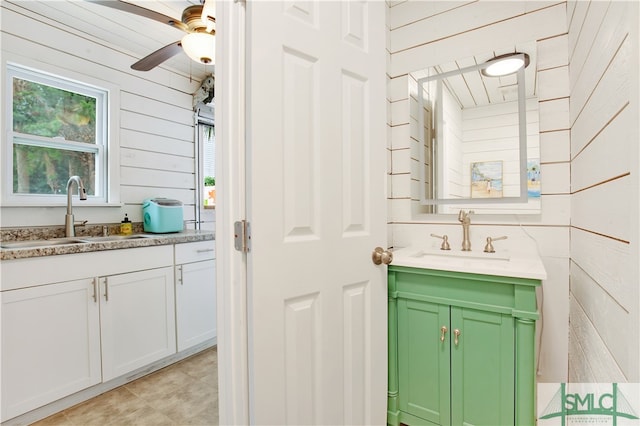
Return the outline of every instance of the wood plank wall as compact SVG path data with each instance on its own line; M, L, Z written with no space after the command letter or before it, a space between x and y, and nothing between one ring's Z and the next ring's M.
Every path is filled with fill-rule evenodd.
M567 14L570 69L571 181L571 261L570 360L569 379L574 382L636 382L640 379L639 363L638 241L639 168L638 143L638 2L612 1L569 1Z
M486 236L508 235L508 244L536 244L541 255L549 278L544 281L540 301L544 327L541 339L538 381L562 382L567 380L569 289L570 165L568 45L566 3L562 1L429 1L410 0L388 2L388 188L389 244L397 247L419 244L431 244L430 233L448 234L453 245L461 240L461 229L454 215L420 215L415 207L418 202L411 199L411 159L408 87L408 73L457 59L470 57L504 47L506 43L516 44L537 41L539 114L542 184L541 215L484 215L472 217L471 233L472 249L481 249L481 243Z
M141 206L142 200L147 197L160 196L179 199L185 204L185 220L194 220L195 172L194 121L192 107L192 93L196 91L201 82L183 75L160 68L144 73L131 70L130 66L137 58L106 45L92 34L83 33L45 15L34 13L17 3L2 2L2 19L1 34L3 59L9 57L16 62L37 61L77 75L83 75L106 82L120 88L119 133L114 136L119 147L119 190L122 207L83 207L79 202L74 204L74 212L77 220L87 220L91 223L118 223L126 213L135 222L142 221ZM64 221L64 208L34 208L2 207L2 226L62 225Z

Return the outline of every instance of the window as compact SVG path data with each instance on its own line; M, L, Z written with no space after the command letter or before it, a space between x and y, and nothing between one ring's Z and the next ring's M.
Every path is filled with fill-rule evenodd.
M6 167L4 189L4 199L21 204L56 204L65 200L67 184L70 176L77 175L82 179L89 199L95 202L107 202L107 128L108 90L13 65L7 65L8 87L10 106L7 110L8 144L4 160Z
M213 230L215 227L215 214L216 198L215 179L216 175L215 170L215 138L214 107L212 106L200 106L197 110L197 158L198 168L197 173L198 187L196 200L197 204L196 213L196 223L197 229Z

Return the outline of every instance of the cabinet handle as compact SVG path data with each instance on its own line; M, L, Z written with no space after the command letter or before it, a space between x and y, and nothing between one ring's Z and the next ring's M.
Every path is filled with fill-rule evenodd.
M448 330L446 326L442 326L440 330L441 332L440 341L443 342L445 341L445 336Z
M212 252L215 250L212 248L210 249L200 249L196 250L196 253L201 253Z
M97 289L98 279L94 277L92 281L93 290L93 294L92 296L95 304L96 302L97 304L98 300Z
M109 299L108 285L108 281L106 277L104 279L105 289L105 294L104 292L105 300L106 301L110 300Z
M458 346L459 342L459 337L461 334L460 330L459 329L455 329L454 332L454 337L455 335L454 342L455 346Z
M181 286L182 284L183 286L183 265L180 265L176 268L178 268L179 275L177 279Z

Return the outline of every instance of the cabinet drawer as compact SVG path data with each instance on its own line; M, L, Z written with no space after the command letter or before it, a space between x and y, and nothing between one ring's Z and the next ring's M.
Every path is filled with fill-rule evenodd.
M172 262L173 249L171 245L162 245L158 246L122 249L29 258L2 261L0 271L0 290L3 291L86 278L108 275L120 274L138 270L150 269L171 266Z
M208 241L203 241L190 243L176 244L175 247L175 263L180 264L194 262L204 260L215 259L215 240L210 240Z

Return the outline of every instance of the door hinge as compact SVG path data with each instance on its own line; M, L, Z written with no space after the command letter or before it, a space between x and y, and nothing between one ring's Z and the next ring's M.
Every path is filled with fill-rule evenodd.
M249 221L244 220L234 222L234 245L236 250L245 253L250 252L251 230Z

